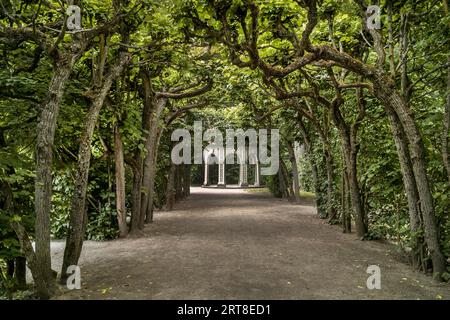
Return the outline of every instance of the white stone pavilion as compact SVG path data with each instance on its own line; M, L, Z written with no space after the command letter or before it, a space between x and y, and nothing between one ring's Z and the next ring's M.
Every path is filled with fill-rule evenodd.
M203 186L210 186L209 179L210 165L218 164L218 180L217 187L226 188L225 174L226 164L226 159L230 157L234 157L234 153L229 153L225 157L225 148L221 147L210 148L206 147L203 152L204 170L204 181ZM258 157L256 153L248 154L248 148L243 148L241 151L236 153L238 158L239 167L239 187L249 187L248 178L248 164L255 165L255 179L252 187L260 187L260 167ZM239 161L239 159L243 159L243 161Z

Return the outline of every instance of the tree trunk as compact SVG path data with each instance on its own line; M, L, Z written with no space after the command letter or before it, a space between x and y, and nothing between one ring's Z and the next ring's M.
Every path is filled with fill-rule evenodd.
M156 164L157 150L159 139L158 135L159 123L162 112L168 100L164 98L159 98L154 104L154 110L152 110L149 121L150 122L149 131L145 146L147 153L144 161L142 183L140 223L140 229L143 229L145 222L151 222L152 219L154 184L156 172Z
M153 222L154 202L155 192L154 188L157 170L157 163L160 141L164 128L165 127L158 127L156 140L155 144L154 157L152 166L153 166L154 173L151 177L149 186L150 185L151 186L148 199L148 211L145 220L146 223L150 223Z
M288 192L286 186L284 177L282 173L281 168L278 172L279 186L281 190L282 196L282 198L287 199L289 198Z
M141 209L142 197L144 157L142 155L140 149L136 149L134 157L132 161L133 179L132 202L132 213L130 230L130 234L134 237L138 237L142 235L143 223L141 220ZM153 107L153 100L152 98L154 94L152 87L149 70L145 69L141 69L140 74L142 81L142 87L141 96L144 101L144 106L142 114L142 132L144 133L143 137L147 142L149 139L149 133L151 122L151 118Z
M327 172L327 216L330 220L331 221L333 220L335 215L336 215L336 211L334 207L334 170L332 153L329 146L326 146L325 149L326 170ZM329 143L327 142L329 141L325 142L323 143Z
M299 176L297 162L295 155L294 149L292 143L293 142L287 141L287 147L289 154L290 159L292 168L293 186L293 193L295 202L299 203L300 201L300 193Z
M318 168L315 160L312 154L312 143L310 139L309 135L303 122L301 117L298 122L299 128L302 134L305 147L305 153L308 157L311 168L311 172L315 195L315 204L318 216L321 218L325 217L326 213L321 212L322 206L322 197L320 185Z
M374 83L376 96L383 102L386 107L394 110L400 121L409 142L412 166L420 201L420 205L424 226L425 239L432 259L433 265L434 279L441 280L441 276L446 270L446 262L442 253L439 242L439 232L435 214L432 196L428 181L426 169L425 150L421 135L417 127L410 111L404 100L393 86L389 85L390 81L380 73L377 73Z
M351 233L351 219L349 201L350 203L349 190L349 182L346 168L344 168L342 174L342 182L343 186L342 187L342 220L343 232L346 233Z
M118 125L115 125L114 130L114 137L115 147L114 151L115 159L115 169L116 191L116 204L118 224L121 238L125 238L128 233L126 209L125 200L126 200L125 185L125 172L123 151L123 147Z
M346 204L346 180L344 176L345 174L345 169L343 169L342 172L341 191L341 200L340 198L341 206L341 218L340 216L343 233L347 233L346 224L346 216L345 212Z
M358 179L357 176L357 165L356 154L351 151L345 150L347 162L347 169L350 194L351 198L352 210L354 214L356 231L358 237L362 238L366 235L367 231L367 227L365 223L365 218L364 209L361 202L361 197Z
M357 136L358 122L363 115L358 115L358 118L351 128L348 127L343 118L339 109L339 105L333 104L332 108L333 114L333 121L338 129L344 156L345 165L348 182L348 186L350 191L352 210L354 215L357 237L362 238L367 234L367 227L364 218L365 217L364 210L361 201L361 197L357 173L357 155L358 151L356 134Z
M409 213L410 228L412 235L412 250L413 254L412 258L415 269L421 265L419 260L421 256L420 252L416 252L421 248L420 242L422 241L418 238L417 233L421 228L421 220L419 204L419 196L418 194L410 157L408 149L408 145L406 139L403 129L397 116L393 110L388 107L386 110L390 119L391 127L398 154L402 176L408 203Z
M358 74L364 76L373 83L375 96L382 102L385 107L392 108L399 118L409 143L409 150L413 168L414 175L420 200L420 206L424 224L425 238L432 259L434 275L435 280L442 280L441 274L446 271L446 262L442 253L439 242L438 230L431 191L428 180L426 168L425 149L421 135L416 125L414 118L405 101L396 89L395 84L383 71L375 69L357 60L346 54L338 52L327 46L323 46L312 49L322 57L321 58L334 61L339 65Z
M71 207L68 236L67 236L61 275L61 283L64 284L68 276L66 272L69 265L77 265L81 252L84 234L85 219L86 209L85 204L90 164L91 154L91 146L94 130L101 108L114 80L120 75L130 58L130 54L126 52L120 52L116 62L107 75L102 86L93 94L91 105L85 118L83 130L81 135L74 191Z
M292 201L294 198L293 192L293 188L291 182L289 178L289 174L285 163L283 159L280 159L280 167L284 182L284 185L286 189L286 194L289 201Z
M318 215L321 218L325 218L325 214L321 210L322 206L321 197L321 191L319 177L318 168L315 161L312 159L311 161L310 159L311 171L312 179L314 187L315 199L315 203ZM311 160L312 156L310 153L310 158Z
M132 205L131 222L129 235L133 237L137 237L141 235L141 231L139 226L140 220L141 191L142 181L142 170L143 160L140 154L140 150L138 150L134 159L132 167L133 175L132 200Z
M183 189L184 181L183 183L184 171L184 167L182 164L175 166L177 167L176 172L176 182L175 187L176 191L175 198L176 196L176 201L179 201L183 199Z
M184 164L184 168L183 185L183 195L184 197L188 197L190 194L191 176L191 165L189 164Z
M37 129L36 152L35 204L35 262L35 279L40 278L36 283L38 297L42 299L48 299L52 293L55 287L54 280L51 269L50 240L50 217L52 190L52 163L54 138L60 105L66 84L74 64L74 60L72 56L68 56L55 63L53 75L49 86L47 98L38 120Z
M323 150L325 155L327 178L327 190L326 211L323 216L328 217L330 222L332 221L337 213L336 209L334 207L334 169L332 151L330 143L330 135L329 124L331 116L331 111L326 114L325 115L324 123L322 127L319 121L313 115L314 113L310 107L309 109L310 113L308 114L300 108L299 110L301 114L306 115L311 122L317 130L318 135L322 141L323 146ZM301 131L306 133L306 127Z
M170 168L169 170L167 183L166 196L166 206L165 206L167 211L171 211L173 208L175 201L175 194L176 190L175 189L176 169L177 166L172 162L171 163Z

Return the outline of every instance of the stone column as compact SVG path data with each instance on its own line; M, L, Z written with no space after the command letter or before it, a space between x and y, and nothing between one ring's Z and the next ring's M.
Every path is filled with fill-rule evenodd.
M222 187L223 189L226 185L225 180L225 159L224 150L222 147L220 150L219 148L218 157L219 162L218 165L218 187Z
M209 184L208 185L209 176L208 178L209 173L208 160L208 158L206 158L204 166L204 181L203 186L208 186Z
M248 170L246 158L246 152L245 147L241 154L240 172L239 185L241 187L247 187L248 185L248 180L247 176L248 174Z
M254 186L259 187L260 185L260 168L258 159L257 158L255 165L255 179Z

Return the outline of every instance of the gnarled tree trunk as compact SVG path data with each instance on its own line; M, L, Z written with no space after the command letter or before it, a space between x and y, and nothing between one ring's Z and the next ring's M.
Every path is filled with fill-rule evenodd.
M100 88L93 93L90 107L84 121L84 125L80 141L74 191L71 207L68 236L67 236L61 275L61 283L65 283L67 279L67 268L71 265L77 265L81 252L84 234L86 208L85 206L91 155L91 146L95 125L104 102L113 82L122 72L124 67L128 62L130 58L130 54L124 51L120 52L114 65L112 66Z
M339 132L344 157L346 172L351 199L351 203L353 211L357 236L363 238L367 232L367 227L365 221L365 216L364 209L362 204L359 183L357 173L357 156L358 152L357 141L357 131L360 120L361 122L362 113L360 112L357 120L350 128L345 122L340 112L338 104L334 103L332 104L333 120Z
M435 214L432 196L427 176L425 154L425 149L420 132L416 125L413 117L403 98L401 96L390 83L389 79L378 73L377 73L374 83L377 97L382 100L386 108L392 108L397 115L400 121L409 142L409 150L411 158L413 171L420 200L420 210L422 214L424 229L425 239L432 259L434 276L435 280L440 280L442 275L446 270L446 262L442 253L439 242L439 232Z
M34 262L36 275L35 279L40 278L36 285L38 294L41 299L49 299L54 287L54 278L51 269L50 240L50 219L52 188L52 165L54 137L57 123L57 119L61 102L65 87L75 61L74 56L70 55L66 55L61 57L55 64L52 78L49 86L47 98L38 120L37 129L36 152L35 204L35 212L36 216L35 223L35 258Z

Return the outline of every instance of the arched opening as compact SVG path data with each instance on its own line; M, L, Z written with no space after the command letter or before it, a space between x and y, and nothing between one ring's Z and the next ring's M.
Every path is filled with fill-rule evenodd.
M218 185L219 181L219 168L217 156L213 153L207 156L205 171L204 169L203 173L203 185L206 186L214 186Z

